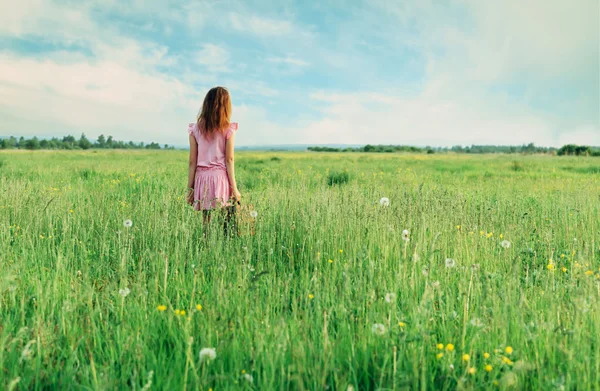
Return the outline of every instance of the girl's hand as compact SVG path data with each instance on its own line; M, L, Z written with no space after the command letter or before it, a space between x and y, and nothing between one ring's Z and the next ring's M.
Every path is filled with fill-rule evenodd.
M237 190L239 189L234 189L232 192L232 199L233 197L234 201L239 202L241 201L241 193Z
M186 198L187 202L189 205L193 205L194 201L194 190L193 188L189 188L188 191Z

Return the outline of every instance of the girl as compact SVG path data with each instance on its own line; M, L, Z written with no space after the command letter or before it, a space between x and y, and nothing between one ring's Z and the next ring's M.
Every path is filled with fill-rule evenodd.
M204 100L202 108L196 123L191 123L188 128L190 148L188 178L188 190L187 201L194 209L203 211L203 221L206 225L210 220L209 211L216 208L227 207L227 220L229 220L233 211L232 200L238 203L241 199L241 195L237 187L234 170L234 148L235 134L239 124L230 122L232 107L229 93L224 87L215 87L208 92Z

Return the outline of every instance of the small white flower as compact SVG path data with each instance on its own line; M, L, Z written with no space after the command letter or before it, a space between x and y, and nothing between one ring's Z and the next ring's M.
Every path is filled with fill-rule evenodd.
M390 202L389 198L385 197L382 197L380 200L380 205L383 207L388 207L390 203Z
M372 327L372 333L378 335L382 336L381 335L385 334L386 330L385 326L384 325L379 323L375 323Z
M214 360L216 357L216 352L215 348L202 348L199 354L199 358L201 362Z
M433 282L432 282L431 286L436 289L440 287L441 285L440 281L435 281Z
M478 318L473 318L472 320L471 318L470 324L475 327L483 327L483 322Z
M125 228L129 228L132 227L133 223L132 220L128 219L127 219L123 221L123 225Z
M391 293L387 293L385 296L385 300L387 303L391 303L395 302L396 298L396 294L392 292Z
M195 264L191 264L191 268L194 269L196 268L196 265Z
M428 276L429 273L427 268L423 268L421 272L423 276Z
M452 311L451 315L450 313L451 318L455 319L458 318L458 315L456 311Z
M247 373L244 373L242 376L243 379L250 383L253 383L253 376Z
M448 368L451 372L452 371L454 370L454 365L452 364L450 364Z
M126 287L122 289L119 289L119 294L123 297L125 297L129 295L130 293L130 289Z
M503 240L501 243L501 246L506 249L510 248L511 246L511 242L507 240Z
M447 258L445 261L445 264L446 268L452 268L456 266L456 262L455 260L451 258Z
M353 385L348 385L346 391L354 391L355 389Z
M253 210L249 212L250 217L254 218L255 219L257 218L258 214L258 212L254 210Z
M402 238L405 242L409 242L410 240L409 235L409 231L405 229L405 230L402 231Z

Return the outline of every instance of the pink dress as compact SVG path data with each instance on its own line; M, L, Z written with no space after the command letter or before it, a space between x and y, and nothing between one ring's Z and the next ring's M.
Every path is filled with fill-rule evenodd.
M188 133L194 137L198 146L197 167L195 176L194 195L194 210L208 210L228 205L232 194L225 163L225 153L226 141L238 128L238 123L231 123L228 129L224 131L213 132L211 140L203 136L198 127L197 123L190 123L188 129Z

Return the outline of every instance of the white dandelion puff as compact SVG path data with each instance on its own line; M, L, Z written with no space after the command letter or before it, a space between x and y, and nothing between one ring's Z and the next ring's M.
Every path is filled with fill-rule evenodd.
M503 240L501 243L501 246L506 249L510 248L511 246L511 242L507 240Z
M257 218L258 214L258 212L254 210L253 210L249 212L250 217L254 218L255 219Z
M381 335L385 334L386 330L385 326L384 325L379 323L375 323L372 327L372 333L378 335L382 336Z
M215 359L216 357L216 352L215 348L202 348L200 351L199 356L200 362L202 362L207 361L208 362Z
M133 223L132 220L128 219L127 219L123 221L123 225L125 228L129 228L132 227Z
M396 294L392 292L385 294L385 301L388 303L394 303L396 300Z
M242 376L243 379L249 383L253 383L253 376L247 373L244 373Z
M428 276L429 272L427 268L423 268L421 272L423 276Z
M123 298L129 295L130 293L130 289L126 287L122 289L119 289L119 293Z
M406 229L402 231L402 238L405 242L409 242L410 240L409 234L410 234L408 230Z
M471 318L470 324L475 327L483 327L483 322L478 318L473 318L472 320Z
M383 207L388 207L390 203L390 202L389 198L385 197L382 197L380 200L380 205Z
M455 260L451 258L447 258L445 261L445 264L446 268L452 268L456 266L456 262Z

